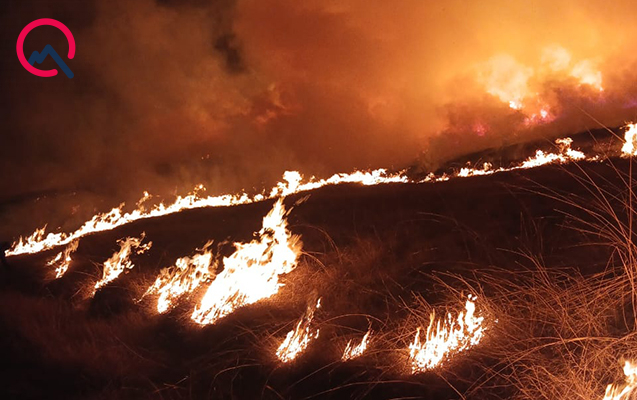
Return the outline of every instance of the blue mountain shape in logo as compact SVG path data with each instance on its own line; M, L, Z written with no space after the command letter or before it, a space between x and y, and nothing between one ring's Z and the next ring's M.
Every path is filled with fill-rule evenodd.
M46 45L40 54L36 51L34 51L28 60L28 63L33 66L36 61L39 65L50 55L62 70L69 78L73 78L74 74L57 53L51 45Z

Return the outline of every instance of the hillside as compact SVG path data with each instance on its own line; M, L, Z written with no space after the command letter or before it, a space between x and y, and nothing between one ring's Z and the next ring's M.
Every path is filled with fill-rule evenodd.
M461 398L459 394L471 390L471 398L506 397L517 390L514 386L475 392L472 385L486 380L488 367L502 368L502 361L491 350L499 340L499 329L506 329L505 316L489 315L490 327L480 345L453 356L431 371L412 375L407 359L417 326L427 325L428 305L456 308L471 289L485 297L484 310L493 310L487 299L498 291L485 278L483 287L467 286L467 282L481 282L481 274L535 270L539 264L557 272L569 267L586 277L608 269L612 248L583 228L583 222L595 217L574 205L594 209L597 183L619 211L623 205L621 197L626 190L622 171L628 171L628 160L618 160L544 167L433 183L366 186L340 184L286 197L290 232L301 236L303 253L295 270L281 278L285 285L272 297L241 308L211 325L199 326L189 316L208 285L203 285L165 314L156 313L156 296L149 295L138 302L160 271L213 239L219 256L232 254L232 242L248 242L261 227L261 220L274 204L272 200L240 206L188 210L172 215L140 221L81 239L68 272L59 280L46 264L59 250L8 258L12 269L2 275L0 298L1 351L8 367L1 376L2 398L118 399L287 398ZM91 289L101 275L102 264L118 249L116 240L144 233L153 246L147 253L131 256L134 267L92 295ZM284 365L275 356L276 349L306 309L320 297L322 301L314 322L321 333L298 358ZM359 358L346 362L339 361L347 339L360 339L370 326L373 332L368 350Z

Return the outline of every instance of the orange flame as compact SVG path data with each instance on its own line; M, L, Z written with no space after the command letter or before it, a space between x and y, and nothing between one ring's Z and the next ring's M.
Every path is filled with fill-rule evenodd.
M7 253L8 256L36 253L69 243L74 240L90 234L114 229L118 227L138 220L168 215L189 209L230 206L258 202L322 187L344 183L358 183L364 185L375 185L385 183L405 183L410 180L401 172L390 175L385 169L362 172L358 171L350 174L336 174L329 178L318 180L313 176L304 184L302 176L298 171L289 171L284 174L284 181L279 183L267 194L258 194L254 196L250 196L246 193L201 197L198 193L205 190L204 186L200 185L191 193L184 197L180 196L171 204L167 205L162 203L147 211L142 203L151 196L145 192L136 209L128 213L123 212L124 203L106 213L97 214L75 231L71 233L46 233L46 226L36 230L29 236L25 238L21 237L15 242Z
M541 150L537 150L535 155L529 158L520 164L506 168L502 167L496 169L492 169L492 164L488 163L484 163L481 169L477 169L468 167L461 168L455 175L455 177L466 177L486 175L490 175L496 173L516 170L521 169L528 169L550 164L571 162L585 160L596 160L598 157L587 158L583 152L571 149L572 142L572 138L562 138L555 141L559 149L559 153L548 153ZM444 175L441 177L428 177L425 181L440 181L449 180L448 176Z
M493 57L488 61L480 66L481 71L479 73L481 81L488 93L496 97L504 103L508 103L510 108L520 111L523 107L523 100L527 96L529 79L533 76L534 72L532 68L523 65L510 56L501 54Z
M157 302L157 309L159 313L163 313L173 306L176 301L185 294L193 292L201 283L211 280L214 276L217 265L217 261L213 259L213 252L209 249L213 241L209 241L203 248L200 253L190 257L183 257L178 259L173 266L161 270L154 283L146 292L142 297L155 293L159 294Z
M625 141L622 147L621 151L624 156L632 156L637 155L637 124L631 123L626 126L626 131L624 135L624 139Z
M71 255L73 253L77 250L79 244L79 240L74 240L62 251L55 257L48 262L46 266L55 266L56 278L57 279L61 278L65 274L69 267L72 260Z
M285 339L278 348L276 352L277 357L283 362L286 363L293 360L306 349L311 341L319 337L319 329L313 329L311 325L314 317L315 310L320 308L320 297L314 307L308 306L306 313L301 318L294 329L288 332Z
M477 169L466 167L462 168L457 174L458 177L466 177L484 175L488 175L492 174L498 170L492 170L492 163L485 162L482 169Z
M235 252L222 260L224 268L211 283L199 306L193 312L192 319L199 324L211 324L234 311L236 308L251 304L276 294L283 284L279 282L279 276L290 272L295 269L301 250L300 236L291 234L287 228L286 213L282 197L274 205L271 211L264 217L262 228L257 234L257 238L248 243L235 243Z
M588 86L600 92L604 91L602 83L602 73L596 67L596 63L592 60L586 59L573 62L571 53L560 46L549 46L544 49L541 59L541 66L537 69L523 64L510 55L504 54L499 54L492 57L486 62L477 65L477 71L478 81L483 85L486 92L508 105L512 109L519 111L528 111L534 108L534 104L543 102L532 88L532 81L538 81L543 72L551 71L551 75L559 73L564 77L574 78L580 86ZM535 111L526 121L527 125L533 123L550 122L548 110L544 107L539 114Z
M429 325L423 343L420 338L421 328L418 328L414 341L410 346L410 360L413 373L422 372L432 369L438 366L452 354L461 352L479 343L483 336L486 329L483 325L484 318L475 314L475 297L469 296L465 306L465 312L460 312L456 319L448 312L446 319L436 319L435 311L431 313Z
M368 330L364 336L359 344L355 346L352 344L352 340L349 340L344 351L341 359L344 361L350 360L358 357L362 355L366 350L370 340L371 336L371 330Z
M593 63L589 60L583 60L575 65L570 72L571 76L579 80L580 84L584 85L588 85L597 90L601 92L603 91L602 78L602 73L598 70L595 69Z
M120 274L126 270L132 269L134 265L130 259L130 257L133 253L142 254L151 248L153 242L149 242L146 244L141 244L145 237L145 233L142 233L139 238L127 237L129 238L117 240L120 246L120 250L116 252L104 263L102 277L94 286L95 291L107 284L115 280Z
M630 361L625 361L623 369L625 376L625 384L612 384L607 386L603 400L627 400L631 399L633 395L637 393L637 364L635 364Z
M553 163L564 163L570 161L578 161L586 159L586 156L582 152L571 149L572 139L570 138L562 138L555 141L556 144L558 144L560 151L559 153L546 153L540 150L536 150L536 155L522 163L517 169L526 169L548 164Z
M355 183L365 185L375 185L391 183L421 183L446 181L454 177L468 177L522 169L526 169L553 163L563 163L582 160L599 160L597 156L587 158L582 152L571 149L572 139L564 138L556 141L560 147L560 153L548 153L538 150L535 156L517 165L495 169L489 164L485 164L483 169L464 168L452 175L444 174L440 176L430 173L426 178L419 181L412 181L402 171L392 174L383 169L364 172L358 171L348 174L336 174L327 179L309 178L305 183L302 175L297 171L285 171L282 182L277 183L269 192L253 196L243 193L203 197L198 194L206 188L201 184L193 192L184 197L179 196L172 204L166 205L162 203L148 210L142 204L152 196L145 192L136 209L128 213L123 212L123 204L107 213L97 214L72 233L46 233L46 227L36 229L28 238L21 237L12 246L7 255L31 254L68 244L74 240L93 233L111 230L123 225L142 219L158 217L175 213L189 209L230 206L257 202L332 185ZM637 132L637 125L629 123L623 150L624 154L636 154L634 142ZM540 110L540 118L551 118L547 110Z

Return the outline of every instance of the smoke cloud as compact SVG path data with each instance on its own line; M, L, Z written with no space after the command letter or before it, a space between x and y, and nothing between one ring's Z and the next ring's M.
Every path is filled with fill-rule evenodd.
M17 62L14 39L3 42L3 137L0 149L2 180L0 220L5 227L0 235L23 233L42 223L73 224L96 211L138 198L143 190L166 195L186 192L202 182L213 192L260 189L278 179L286 168L319 175L364 168L402 168L421 158L429 169L462 154L534 138L562 136L603 125L617 126L636 117L637 95L634 54L637 6L634 2L544 0L525 2L494 0L483 2L406 0L399 2L308 0L144 0L18 1L3 7L3 38L16 38L24 25L43 16L58 19L70 28L77 40L77 55L69 64L76 77L71 81L62 74L48 80L29 75ZM67 50L63 34L44 26L32 32L25 43L26 55L51 43L61 54ZM56 68L50 59L41 68Z

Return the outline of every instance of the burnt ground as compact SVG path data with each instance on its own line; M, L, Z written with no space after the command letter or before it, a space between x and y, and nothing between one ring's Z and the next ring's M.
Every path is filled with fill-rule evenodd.
M587 275L606 269L611 249L591 233L583 233L574 217L588 218L588 214L568 202L595 208L590 180L619 197L610 201L620 209L626 188L621 171L628 171L628 161L606 162L553 166L431 184L397 184L368 187L344 184L288 197L288 207L309 194L309 199L295 206L289 217L290 231L302 235L304 254L298 268L283 279L287 285L271 298L241 309L212 326L199 327L188 318L202 291L194 294L169 313L157 315L152 297L136 302L160 270L214 238L222 253L230 253L232 241L247 241L260 229L262 217L271 209L272 201L235 207L192 210L160 218L146 220L83 238L68 273L55 281L45 263L58 251L10 258L11 269L0 277L0 350L4 367L0 379L0 399L184 399L229 398L235 399L392 398L456 399L482 372L481 366L499 363L485 352L470 350L451 359L437 370L413 376L406 369L406 349L415 332L411 310L417 293L434 305L444 304L448 297L434 276L445 280L450 273L466 276L491 268L518 269L532 268L534 259L551 268L575 268ZM118 248L115 240L144 232L154 245L148 253L133 258L136 267L91 297L87 293L99 276L102 263ZM322 306L315 319L322 335L297 360L282 366L274 356L275 349L315 297L322 296ZM366 356L344 363L338 361L347 338L360 338L369 325L384 339L372 343ZM488 335L479 346L488 349L490 340L498 340ZM497 394L506 399L507 387Z

